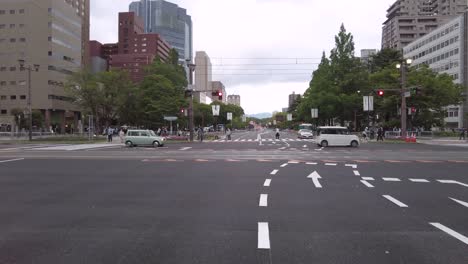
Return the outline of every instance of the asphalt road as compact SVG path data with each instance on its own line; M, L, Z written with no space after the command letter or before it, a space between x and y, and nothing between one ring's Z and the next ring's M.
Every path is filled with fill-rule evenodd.
M275 136L270 131L260 136L267 141L254 141L258 135L251 133L234 133L232 142L209 142L193 144L168 144L166 148L126 148L119 146L98 146L86 148L59 148L35 146L26 148L15 146L0 149L0 263L217 263L366 263L457 264L468 263L468 148L397 144L364 144L359 148L335 148L319 149L311 141L268 141ZM283 133L281 139L293 139L294 134Z

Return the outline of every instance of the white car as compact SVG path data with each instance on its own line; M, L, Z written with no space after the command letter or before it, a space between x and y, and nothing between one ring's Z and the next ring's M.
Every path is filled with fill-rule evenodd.
M298 137L301 139L309 139L313 138L313 132L310 130L306 129L302 129L298 131Z
M355 135L351 134L348 129L344 127L333 126L325 126L323 127L319 127L317 131L317 135L316 139L317 145L322 147L335 146L345 146L358 147L360 143L359 138Z

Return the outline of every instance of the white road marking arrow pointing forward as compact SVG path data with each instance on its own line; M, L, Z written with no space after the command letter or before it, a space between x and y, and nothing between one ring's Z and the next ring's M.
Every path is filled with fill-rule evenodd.
M468 203L454 198L449 197L450 199L458 203L463 206L467 207L468 209Z
M448 184L456 184L466 187L468 187L468 184L463 183L458 181L452 180L437 180L438 182Z
M317 180L322 178L315 170L314 172L310 174L307 178L311 178L316 188L322 188L322 186L319 181L320 180Z

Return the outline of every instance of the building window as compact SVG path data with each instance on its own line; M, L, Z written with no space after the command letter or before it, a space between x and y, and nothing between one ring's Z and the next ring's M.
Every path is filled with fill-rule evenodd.
M8 98L4 95L2 95L1 97L0 95L0 100L5 100Z
M26 39L24 38L20 38L19 41L22 42L26 42Z
M146 43L142 43L142 46L145 47L148 45Z
M21 86L25 86L26 85L26 81L25 80L21 80L17 83Z
M146 49L142 49L141 52L146 52L147 50Z
M19 13L22 14L26 13L25 12L25 10L23 9L19 9Z
M4 15L5 14L5 10L0 10L0 15Z
M11 95L10 98L10 100L16 100L17 99L16 95Z
M10 85L16 85L16 81L10 81Z
M11 28L15 28L15 24L10 24L9 27Z
M19 28L24 28L25 25L23 24L19 24Z
M7 67L3 66L1 68L0 66L0 71L6 71Z
M20 100L26 100L26 95L21 95L20 98Z
M15 38L11 38L10 41L11 43L15 43L16 41L16 39Z
M15 14L16 13L15 10L10 10L10 14Z
M16 71L16 67L12 66L14 67L10 67L10 71Z
M4 29L5 28L5 24L0 24L0 29Z
M0 86L6 86L7 84L7 82L5 81L0 81Z
M7 114L7 110L6 109L2 109L1 111L0 109L0 114L5 115Z

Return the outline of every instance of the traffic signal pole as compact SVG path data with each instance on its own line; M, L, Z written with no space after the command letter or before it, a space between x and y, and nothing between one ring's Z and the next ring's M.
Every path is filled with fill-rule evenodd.
M407 67L406 63L402 63L401 66L401 136L406 139L407 125L407 111L406 98L405 94L406 90L405 83L406 85L406 79Z

